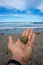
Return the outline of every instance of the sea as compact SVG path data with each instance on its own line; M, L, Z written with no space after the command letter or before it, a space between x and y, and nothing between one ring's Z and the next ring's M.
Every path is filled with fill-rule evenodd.
M34 32L43 32L43 22L0 22L0 34L16 34L14 33L21 34L24 30L29 29L34 29Z

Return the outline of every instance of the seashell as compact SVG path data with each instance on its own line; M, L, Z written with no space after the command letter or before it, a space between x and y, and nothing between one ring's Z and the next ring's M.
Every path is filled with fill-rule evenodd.
M25 44L28 42L28 37L26 36L20 36L20 41Z

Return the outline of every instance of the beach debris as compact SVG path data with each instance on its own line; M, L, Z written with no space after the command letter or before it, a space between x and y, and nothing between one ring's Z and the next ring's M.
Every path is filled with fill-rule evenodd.
M26 36L20 36L20 41L24 43L25 45L28 41L28 37Z
M36 32L37 35L41 34L39 33L41 32Z
M4 33L1 33L1 35L4 35Z
M6 51L7 56L8 55L8 51Z

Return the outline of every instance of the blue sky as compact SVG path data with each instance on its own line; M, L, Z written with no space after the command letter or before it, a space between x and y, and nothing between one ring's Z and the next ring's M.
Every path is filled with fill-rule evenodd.
M43 0L0 0L0 22L21 22L19 21L24 22L24 21L27 22L43 22Z

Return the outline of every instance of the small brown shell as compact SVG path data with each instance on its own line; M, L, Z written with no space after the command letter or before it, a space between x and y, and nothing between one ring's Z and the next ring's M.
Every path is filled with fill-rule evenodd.
M20 36L20 41L24 43L25 45L28 41L28 37L24 36Z

